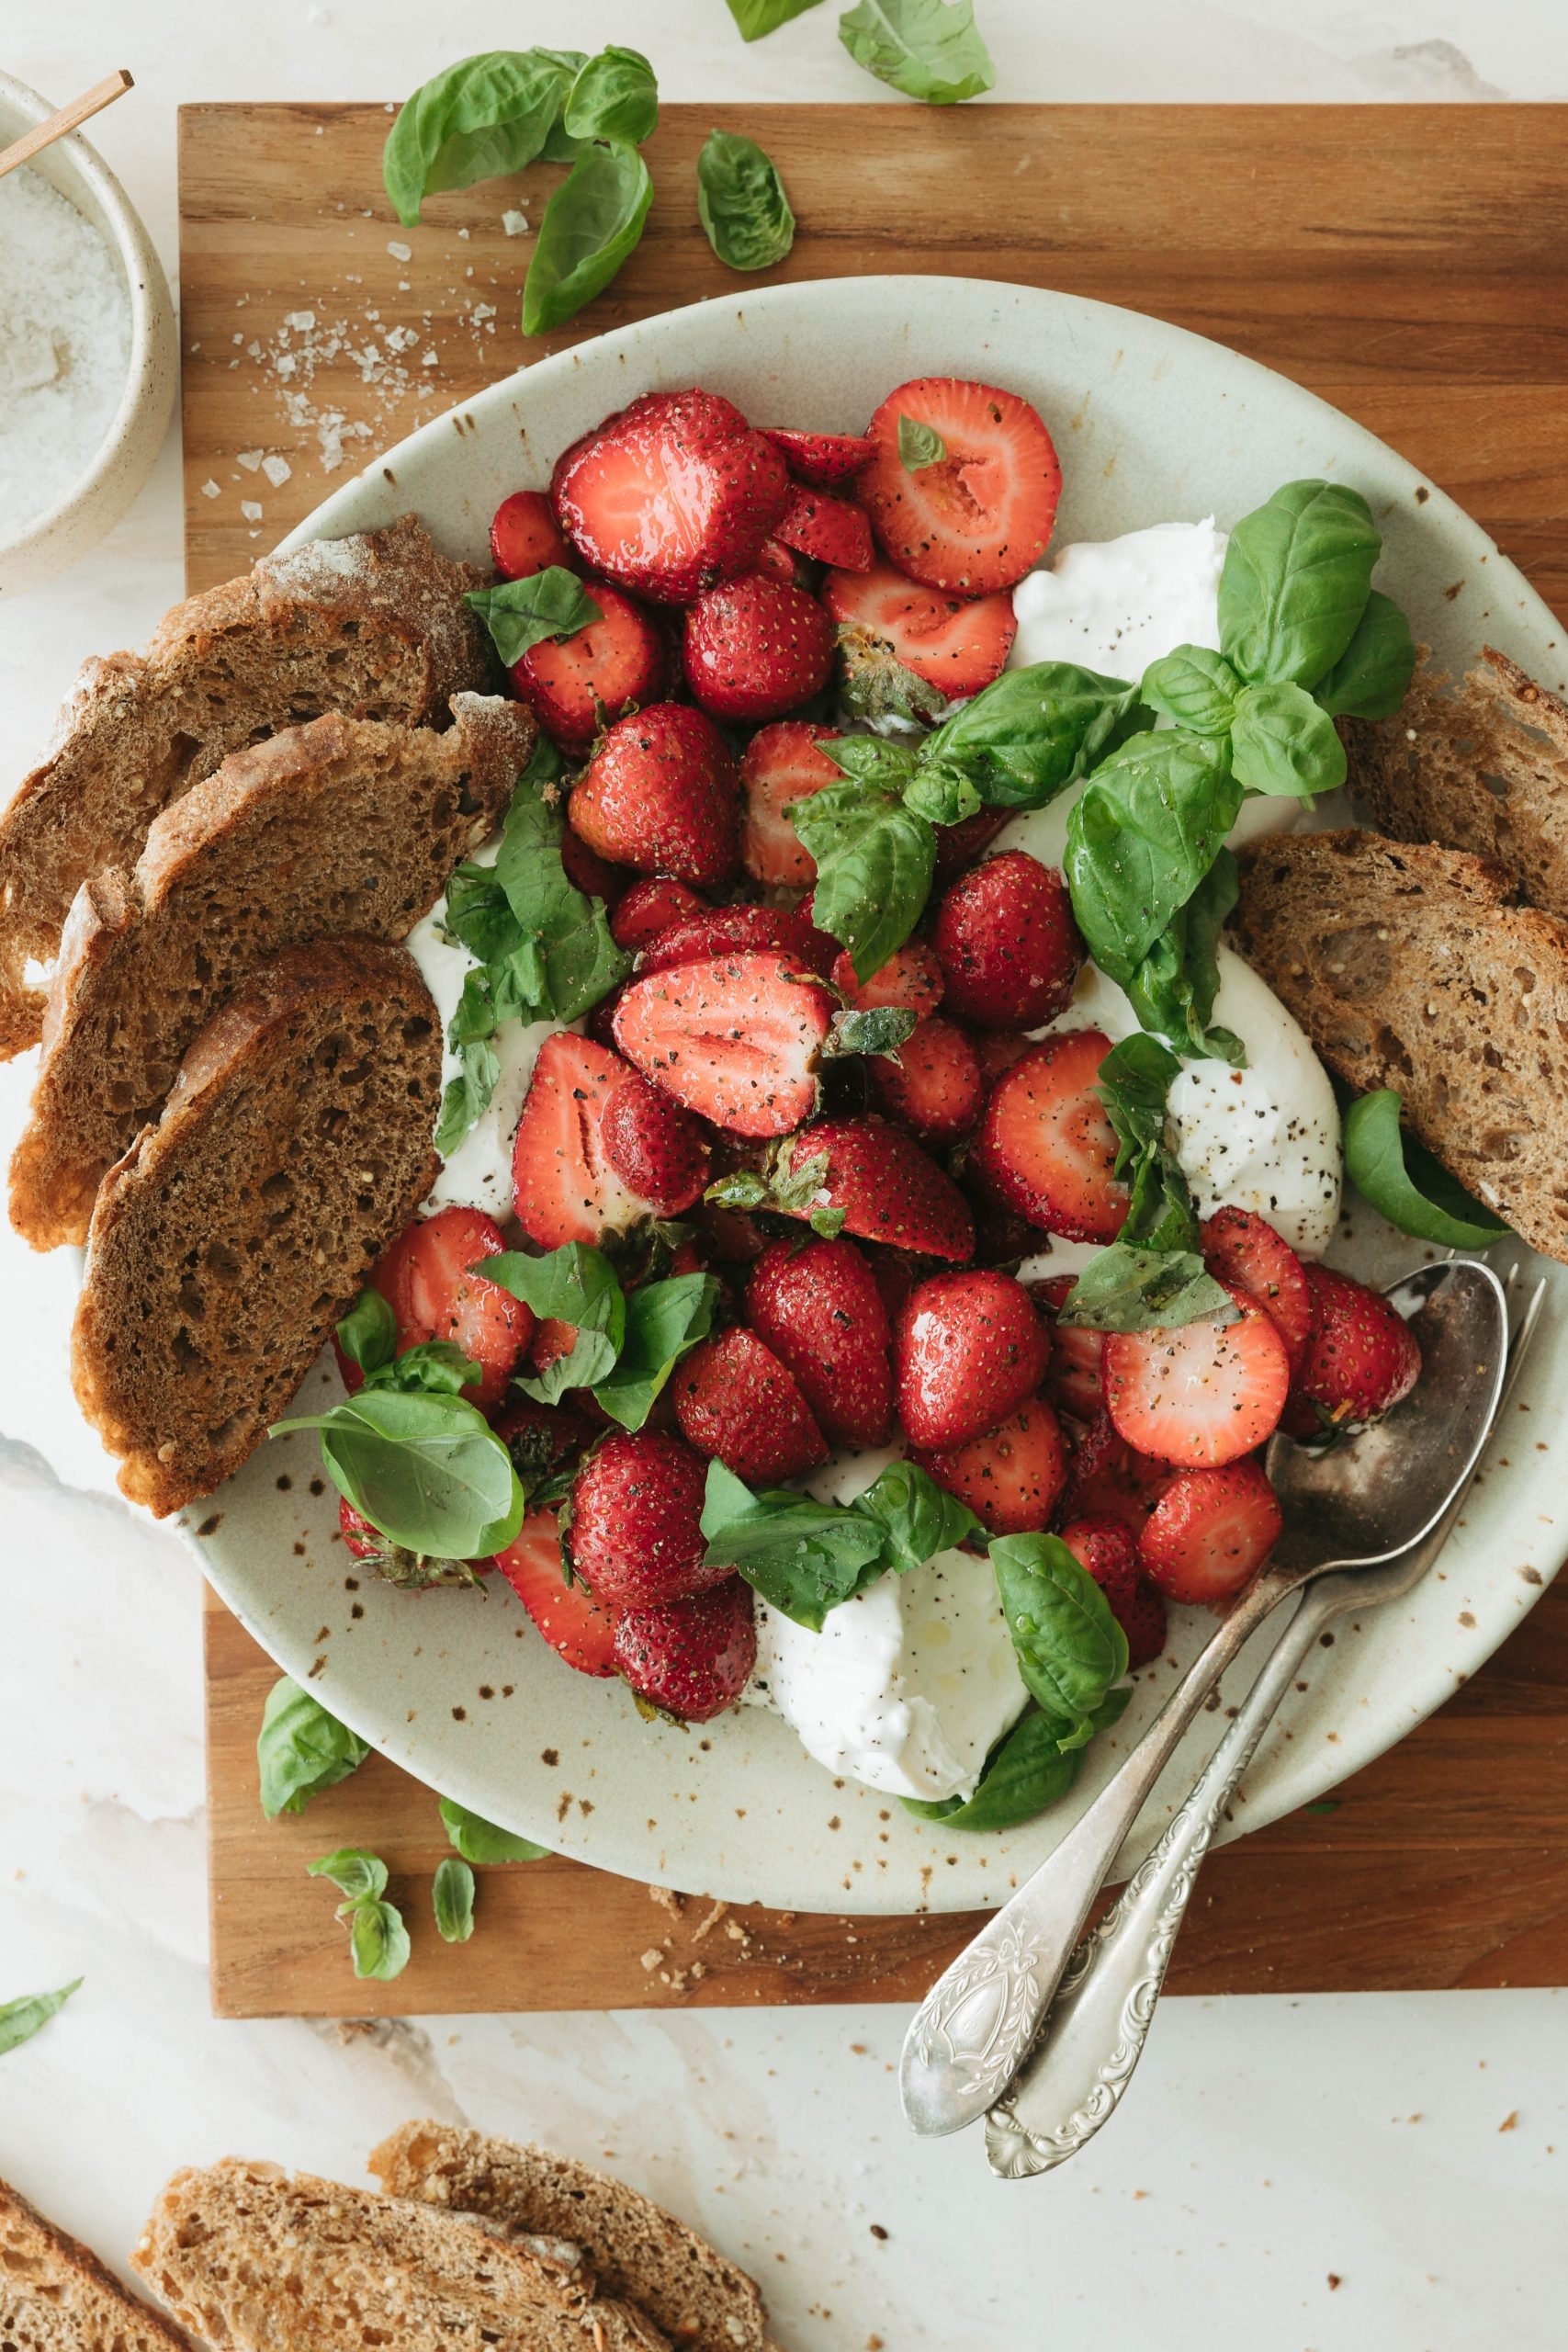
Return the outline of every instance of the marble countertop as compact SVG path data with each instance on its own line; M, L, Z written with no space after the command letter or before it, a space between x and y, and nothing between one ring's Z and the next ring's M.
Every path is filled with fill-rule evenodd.
M85 1974L83 1991L35 2041L0 2061L0 2172L118 2264L169 2169L239 2152L357 2181L374 2140L412 2113L467 2120L604 2160L699 2224L761 2277L788 2352L1032 2347L1086 2333L1111 2346L1207 2347L1217 2327L1262 2352L1461 2352L1558 2346L1568 2267L1560 2220L1568 2166L1568 2016L1561 1995L1511 1992L1170 2002L1119 2122L1068 2170L1030 2186L993 2183L975 2137L919 2144L904 2132L892 2076L905 2014L882 2008L427 2019L373 2028L214 2021L207 2009L197 1586L184 1547L117 1498L109 1465L71 1406L62 1346L74 1276L63 1255L36 1260L6 1231L0 1260L0 2001ZM1450 100L1568 96L1568 14L1558 0L979 0L1003 96L1065 100ZM0 65L60 100L123 58L139 87L92 129L175 270L175 107L184 99L399 96L459 51L559 38L559 23L525 0L466 0L460 17L412 0L142 0L11 3L0 26ZM0 792L28 769L82 655L140 640L181 588L178 449L173 435L147 491L101 550L63 579L0 610ZM831 5L746 48L716 0L577 0L570 37L583 47L629 38L650 51L670 98L864 100L879 94L837 45ZM31 1073L0 1069L0 1145L15 1133Z

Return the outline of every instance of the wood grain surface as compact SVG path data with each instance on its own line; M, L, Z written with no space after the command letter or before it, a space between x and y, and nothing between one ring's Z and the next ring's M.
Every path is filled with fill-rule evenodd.
M979 276L1055 287L1158 313L1273 365L1371 426L1471 510L1560 611L1568 609L1568 107L752 107L725 115L768 147L784 174L801 230L781 278L897 270ZM434 198L420 228L400 229L379 187L387 109L371 106L187 107L180 119L187 585L196 590L245 567L375 453L501 373L607 327L735 286L695 222L693 167L713 110L669 107L649 152L658 190L646 239L611 290L560 334L529 345L516 324L530 235L505 233L508 208L536 220L556 170ZM735 1911L714 1920L699 1889L668 1909L643 1886L557 1859L480 1873L479 1929L467 1946L442 1946L429 1917L429 1878L446 1848L431 1793L378 1757L299 1817L267 1825L256 1801L254 1736L275 1668L210 1597L208 1638L213 2000L222 2015L333 2015L917 1998L974 1927L968 1915L880 1920ZM1551 1592L1494 1661L1438 1715L1326 1801L1218 1853L1208 1864L1171 1973L1177 1992L1337 1990L1568 1982L1568 1589ZM305 1877L305 1861L348 1841L383 1853L413 1931L414 1960L390 1986L354 1980L330 1888Z

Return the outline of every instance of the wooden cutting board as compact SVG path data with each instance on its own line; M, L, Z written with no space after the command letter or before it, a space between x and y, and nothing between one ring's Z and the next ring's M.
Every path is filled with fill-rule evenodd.
M180 115L187 585L197 590L244 568L376 452L502 373L616 323L736 286L708 250L694 214L694 159L716 118L761 140L783 169L801 230L780 278L894 271L973 275L1054 287L1159 313L1280 368L1380 433L1477 516L1559 610L1568 610L1568 107L668 107L649 153L658 191L645 240L610 291L559 335L528 345L516 326L528 232L558 173L545 168L432 201L419 229L400 228L379 186L385 106L187 107ZM358 2016L467 2010L916 1998L976 1924L974 1916L876 1920L732 1911L716 1918L697 1890L671 1909L640 1885L556 1859L482 1873L479 1931L467 1946L442 1946L428 1921L429 1878L445 1848L431 1794L378 1757L299 1818L265 1824L256 1799L254 1736L276 1668L213 1600L207 1618L213 2000L220 2014ZM1335 1795L1212 1858L1171 1973L1179 1992L1333 1990L1568 1982L1568 1589L1547 1596L1490 1666L1443 1711ZM414 1932L414 1960L391 1986L354 1980L328 1889L305 1877L305 1861L344 1842L383 1853Z

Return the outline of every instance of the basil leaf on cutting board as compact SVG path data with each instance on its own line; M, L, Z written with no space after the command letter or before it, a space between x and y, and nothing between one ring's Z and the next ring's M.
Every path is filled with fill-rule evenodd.
M972 0L860 0L839 19L840 39L856 63L894 88L931 105L953 104L976 96L994 86L996 69L975 23Z
M1093 1735L1095 1712L1128 1668L1127 1641L1100 1589L1058 1536L1031 1533L996 1539L989 1548L1001 1603L1022 1680L1044 1713L1060 1721L1054 1725L1062 1747L1080 1745Z
M717 259L737 271L754 272L771 268L786 256L794 243L795 221L781 175L766 152L747 137L714 129L700 153L697 168L697 203L700 221Z
M342 1495L394 1544L413 1553L461 1558L483 1557L503 1549L518 1532L525 1509L522 1488L505 1447L476 1408L459 1396L368 1388L321 1413L274 1423L269 1434L310 1429L319 1432L322 1461Z
M1288 483L1236 525L1230 536L1222 569L1218 602L1222 652L1247 683L1292 683L1311 689L1345 656L1364 614L1382 541L1365 498L1348 487L1316 479Z
M585 61L574 78L562 108L560 128L566 138L576 142L601 140L640 145L658 126L657 80L649 59L634 49L611 44Z
M351 1902L381 1897L385 1891L389 1874L384 1860L365 1849L344 1848L307 1864L309 1875L326 1878Z
M451 1845L466 1861L483 1866L537 1860L551 1850L498 1826L445 1796L439 1800L440 1817Z
M57 1990L17 1997L0 2005L0 2056L31 2040L52 2017L56 2015L85 1979L79 1977Z
M411 1943L401 1914L396 1905L383 1899L369 1899L340 1905L337 1917L348 1923L353 1970L356 1978L390 1982L407 1966L411 1952Z
M619 141L610 145L591 144L578 156L566 180L547 200L525 282L521 327L525 336L537 336L562 325L609 284L639 241L652 198L652 180L637 148Z
M371 1753L369 1744L328 1712L309 1691L286 1676L274 1684L265 1701L256 1747L261 1804L267 1818L301 1811L311 1798L352 1775Z
M561 566L550 565L537 572L466 594L462 602L483 617L499 660L509 668L538 642L568 639L604 616L576 574Z
M1368 1203L1400 1231L1445 1248L1484 1250L1508 1235L1512 1228L1474 1199L1400 1123L1404 1098L1393 1090L1382 1090L1356 1099L1343 1117L1343 1144L1347 1175Z
M743 40L750 42L764 37L818 5L821 0L726 0L729 11Z
M468 1861L450 1855L443 1860L435 1871L433 1886L433 1905L437 1932L446 1942L465 1942L471 1938L474 1927L475 1879Z
M401 107L388 136L383 152L383 177L388 194L404 226L418 222L425 196L517 172L543 154L574 80L587 61L583 53L536 48L525 51L497 51L464 58L416 89Z

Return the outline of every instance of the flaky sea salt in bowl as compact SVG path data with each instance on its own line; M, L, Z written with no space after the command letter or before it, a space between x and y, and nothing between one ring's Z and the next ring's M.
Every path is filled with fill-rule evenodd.
M0 597L39 584L85 554L124 514L151 471L170 415L177 371L177 342L167 282L141 222L114 176L85 141L73 133L0 180ZM28 86L0 73L0 148L51 113L49 103Z

